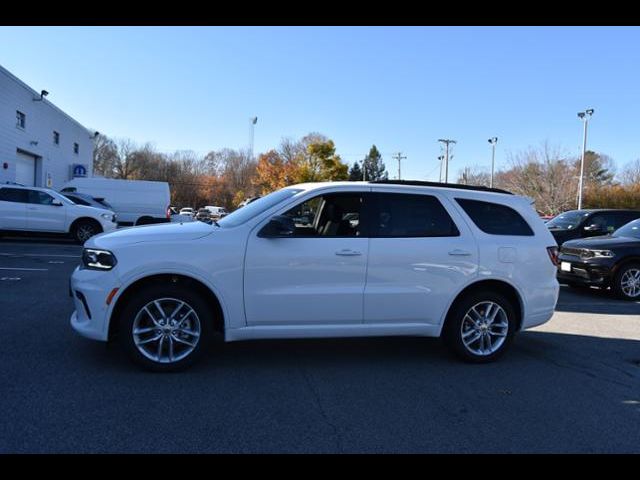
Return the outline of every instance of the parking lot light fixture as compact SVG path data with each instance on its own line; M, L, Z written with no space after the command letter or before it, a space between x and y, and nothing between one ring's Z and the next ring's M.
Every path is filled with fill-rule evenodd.
M495 154L495 147L497 143L498 139L497 137L493 137L487 140L492 146L492 154L491 169L490 184L490 188L493 188L494 176Z
M578 210L582 210L583 192L583 187L584 167L586 151L587 135L588 122L595 110L591 108L586 110L583 112L578 112L578 118L583 121L583 141L580 171L578 193Z

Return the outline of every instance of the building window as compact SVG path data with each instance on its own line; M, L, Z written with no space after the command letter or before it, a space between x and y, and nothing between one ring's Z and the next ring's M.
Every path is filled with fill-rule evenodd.
M17 111L16 112L16 127L24 129L26 125L26 116L23 112Z
M79 145L78 143L74 143L73 146L73 150L75 154L78 154L79 152Z
M55 131L53 131L53 142L55 145L59 145L60 143L60 136L59 132Z

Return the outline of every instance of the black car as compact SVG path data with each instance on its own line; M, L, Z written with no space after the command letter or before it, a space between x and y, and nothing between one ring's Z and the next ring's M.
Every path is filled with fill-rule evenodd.
M601 236L592 238L567 241L560 248L559 255L558 280L571 286L597 286L603 288L610 288L621 298L629 300L640 300L640 218L618 229L610 235Z
M546 223L546 224L559 246L569 240L590 237L600 236L612 233L619 228L631 221L640 218L640 211L628 210L583 209L568 211L558 215Z

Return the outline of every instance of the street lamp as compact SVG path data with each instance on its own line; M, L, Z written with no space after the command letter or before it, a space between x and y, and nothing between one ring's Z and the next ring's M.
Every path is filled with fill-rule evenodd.
M254 144L254 131L258 118L257 116L250 118L250 150L251 160L253 160Z
M578 117L582 120L584 125L583 132L583 144L581 161L579 182L578 201L578 210L582 210L583 189L583 185L584 167L586 150L587 136L587 129L589 120L594 113L594 109L590 108L592 109L587 109L583 112L578 112Z
M495 147L497 143L498 139L497 137L493 137L487 140L492 146L492 158L491 169L490 184L490 188L493 188L494 175L495 155Z

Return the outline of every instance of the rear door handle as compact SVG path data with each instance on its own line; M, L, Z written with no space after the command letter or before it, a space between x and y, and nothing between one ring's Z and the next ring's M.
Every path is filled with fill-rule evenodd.
M470 256L471 254L471 252L459 249L454 249L456 250L449 251L448 254L452 256Z
M348 249L344 249L335 252L335 255L342 256L359 256L363 254L361 252Z

